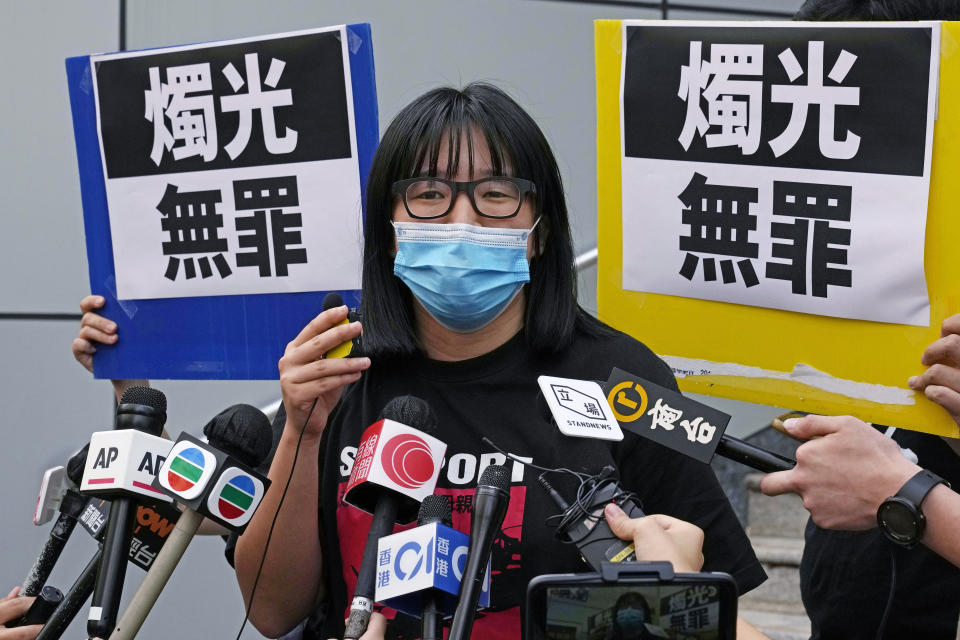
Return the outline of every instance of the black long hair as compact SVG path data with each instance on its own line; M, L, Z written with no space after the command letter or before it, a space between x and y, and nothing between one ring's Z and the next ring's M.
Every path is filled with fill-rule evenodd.
M391 223L395 200L391 190L392 182L426 173L437 175L441 146L447 144L446 178L458 171L461 144L466 144L472 171L475 136L481 134L490 152L493 174L503 175L508 168L512 175L533 181L537 191L533 199L536 215L542 216L532 239L539 251L531 261L525 322L525 338L529 347L540 353L558 352L570 343L581 312L577 304L573 250L561 175L547 140L532 118L506 93L489 83L471 83L461 90L445 87L428 91L401 110L386 129L372 162L368 179L362 295L365 350L375 356L411 355L417 351L411 292L393 273L394 232ZM595 331L597 324L586 322Z
M955 0L808 0L797 10L794 20L821 21L840 21L853 20L876 21L899 20L960 20L960 8Z

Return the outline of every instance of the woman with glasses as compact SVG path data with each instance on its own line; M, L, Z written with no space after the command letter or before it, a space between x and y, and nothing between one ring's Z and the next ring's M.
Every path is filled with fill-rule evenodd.
M505 93L489 84L472 84L461 90L439 88L419 97L398 114L384 135L370 169L367 193L361 322L345 323L346 308L325 310L290 342L279 364L286 421L269 474L274 484L236 548L236 569L245 601L249 601L269 531L295 456L299 457L275 527L251 609L251 621L268 636L281 635L309 616L304 637L340 637L371 518L341 500L361 435L392 398L407 394L426 399L438 421L435 435L449 446L435 492L449 498L455 528L468 532L474 490L482 470L490 464L507 464L511 481L509 509L493 549L491 606L476 618L474 638L520 638L520 606L528 580L539 574L586 570L574 545L557 541L547 519L559 511L538 484L536 470L510 460L480 439L486 436L499 448L542 467L565 467L595 475L608 465L617 469L622 487L638 494L647 513L665 513L698 524L705 532L705 569L731 572L744 593L766 577L710 468L627 433L621 442L566 437L539 412L537 378L541 375L606 380L615 366L676 390L671 370L644 345L588 316L577 306L572 245L560 173L549 145L534 121ZM365 358L323 359L328 350L362 333ZM388 625L388 636L417 638L419 621L400 615ZM572 503L578 487L570 476L551 474L550 481Z

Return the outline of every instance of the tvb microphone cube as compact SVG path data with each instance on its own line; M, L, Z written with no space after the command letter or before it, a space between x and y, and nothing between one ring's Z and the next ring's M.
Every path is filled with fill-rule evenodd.
M262 499L271 481L234 457L219 450L184 432L173 445L154 482L154 487L175 499L186 507L238 533L242 533Z
M397 523L415 522L420 504L425 497L432 494L435 488L446 449L445 443L421 431L389 419L383 419L369 426L362 436L344 498L345 502L369 513L374 513L377 500L383 493L384 488L398 495Z
M167 495L155 488L153 484L157 471L164 462L171 448L170 440L132 429L95 432L92 436L80 488L82 493L97 497L137 494L161 501L172 501Z
M375 598L378 603L419 618L423 610L423 596L429 590L433 589L440 593L439 608L444 615L450 615L455 610L469 544L469 536L441 523L433 523L381 538L378 544L376 590ZM490 567L489 562L478 606L489 607Z

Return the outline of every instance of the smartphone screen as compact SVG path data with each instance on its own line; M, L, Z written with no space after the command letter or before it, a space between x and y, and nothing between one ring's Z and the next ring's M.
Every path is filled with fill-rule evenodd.
M547 586L545 596L545 621L544 636L549 640L625 640L665 638L675 640L721 640L729 636L721 632L721 588L716 584L659 584L655 583L579 584Z

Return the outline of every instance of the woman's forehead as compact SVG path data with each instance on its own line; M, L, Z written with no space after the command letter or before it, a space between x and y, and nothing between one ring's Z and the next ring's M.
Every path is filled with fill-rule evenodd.
M482 177L499 173L511 173L511 164L508 155L500 150L499 164L495 162L486 137L478 128L473 128L469 133L463 132L456 137L449 134L443 136L437 145L435 154L429 152L425 153L419 172L420 175L435 174L439 176L450 176L454 174L468 175L472 177ZM431 166L435 159L435 166Z

